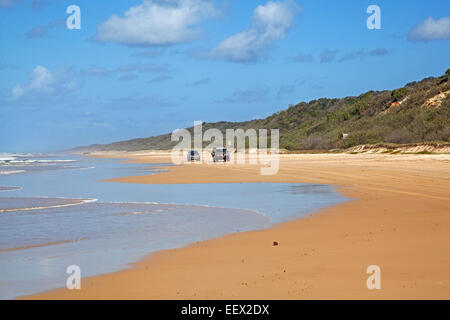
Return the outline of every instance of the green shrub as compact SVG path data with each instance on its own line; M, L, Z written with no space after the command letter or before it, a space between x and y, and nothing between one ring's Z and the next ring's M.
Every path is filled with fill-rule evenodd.
M445 99L438 108L431 108L423 107L425 101L439 93L450 90L450 81L441 81L450 75L450 68L445 75L438 78L427 78L420 81L410 83L407 87L389 91L370 91L355 97L347 97L339 99L322 98L308 102L302 102L289 106L288 110L281 111L263 119L241 122L230 122L204 123L203 130L217 128L225 134L225 129L269 129L280 129L280 148L290 150L313 149L342 149L361 144L369 144L382 142L401 143L440 141L446 142L450 141L450 98ZM126 150L130 151L150 149L170 149L178 142L171 142L170 134L121 142L95 147L96 150ZM399 101L409 96L400 106L390 107L393 100ZM342 133L350 134L346 139L342 139ZM210 142L205 142L205 147ZM192 126L189 131L193 131Z
M391 94L392 98L396 101L402 100L408 93L408 89L406 88L401 88L399 89L393 90Z

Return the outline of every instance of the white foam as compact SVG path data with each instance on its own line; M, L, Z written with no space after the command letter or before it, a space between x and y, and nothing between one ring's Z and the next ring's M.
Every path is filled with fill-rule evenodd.
M0 192L4 192L15 191L23 190L23 188L21 187L5 187L8 189L0 189Z
M53 208L57 208L74 206L98 201L98 199L79 199L82 201L73 203L43 206L29 207L21 208L1 209L0 208L0 213L12 212L17 211L25 211L36 210ZM71 198L52 197L48 197L44 196L42 197L30 197L33 198L42 198L61 199L69 199ZM79 200L77 199L72 199L75 200Z
M152 202L143 202L123 201L102 201L102 203L119 204L135 204L158 205L172 206L189 207L199 207L215 209L214 208L220 209L224 209L239 210L248 214L256 214L268 219L270 224L271 223L273 222L271 217L264 213L258 210L242 208L230 207L214 206L202 204L186 204L174 203Z
M75 160L51 160L33 159L19 160L15 159L17 160L10 160L9 163L15 163L13 164L22 163L60 163L75 162Z
M18 157L30 157L34 156L33 154L29 153L14 153L0 152L0 160L3 160L5 158L9 159L11 158L16 159Z
M0 173L0 175L6 175L13 174L22 173L26 171L24 170L1 170Z

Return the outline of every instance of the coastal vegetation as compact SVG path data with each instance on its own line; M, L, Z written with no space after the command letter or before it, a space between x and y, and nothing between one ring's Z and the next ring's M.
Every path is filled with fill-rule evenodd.
M357 96L341 98L323 98L291 105L285 110L276 113L266 118L242 122L220 122L203 124L204 131L210 128L217 128L225 134L225 129L280 129L280 148L290 151L301 150L321 150L344 149L359 145L386 143L401 144L435 142L450 142L450 68L444 74L439 77L430 77L417 82L408 83L404 87L393 90L375 91L369 91ZM172 142L170 133L159 136L129 140L105 145L99 145L77 148L78 151L107 151L111 150L124 151L153 150L165 150L170 149L178 142ZM187 129L193 131L192 127Z

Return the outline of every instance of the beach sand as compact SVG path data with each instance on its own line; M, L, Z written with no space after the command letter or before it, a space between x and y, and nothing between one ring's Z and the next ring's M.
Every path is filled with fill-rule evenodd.
M260 176L258 165L218 164L213 165L197 164L169 167L167 172L151 175L113 179L117 182L158 184L228 182L296 182L333 184L343 195L356 199L320 211L302 219L280 224L270 229L234 234L198 243L179 249L163 251L150 255L127 270L83 279L81 290L59 289L27 297L33 299L428 299L450 299L450 155L312 154L308 155L287 155L281 157L279 174L272 176ZM167 155L131 154L116 153L96 156L136 159L135 162L148 163L169 162ZM366 285L368 265L378 265L381 269L381 290L368 290ZM275 240L279 246L272 245Z

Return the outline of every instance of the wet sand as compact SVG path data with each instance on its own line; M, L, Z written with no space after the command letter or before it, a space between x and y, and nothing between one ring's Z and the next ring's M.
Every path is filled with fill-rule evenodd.
M377 155L321 154L281 156L279 174L272 176L260 176L259 166L231 164L202 165L198 164L169 167L167 172L151 175L113 179L114 182L164 184L185 183L296 182L333 184L343 194L356 200L334 206L298 220L280 224L273 228L231 235L194 244L185 248L163 251L150 255L127 270L83 279L81 291L59 289L27 297L33 299L418 299L450 299L450 155ZM129 158L142 163L167 163L171 160L164 154L99 154L103 157ZM378 265L381 269L381 290L368 290L366 268L370 265Z

